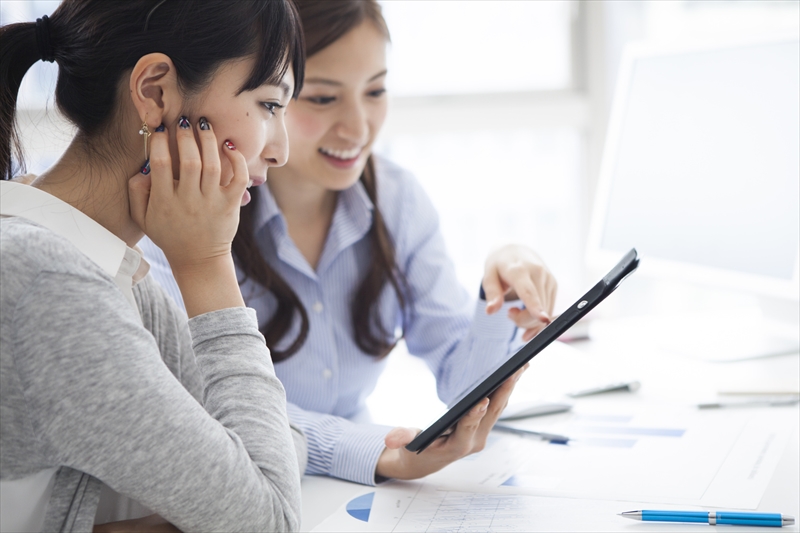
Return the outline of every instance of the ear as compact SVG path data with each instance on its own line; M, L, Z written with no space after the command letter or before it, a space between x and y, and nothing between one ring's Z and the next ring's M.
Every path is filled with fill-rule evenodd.
M146 122L151 130L168 121L166 117L172 114L176 114L181 107L182 99L179 91L175 66L169 57L161 53L152 53L141 57L133 68L130 77L130 96L142 122Z

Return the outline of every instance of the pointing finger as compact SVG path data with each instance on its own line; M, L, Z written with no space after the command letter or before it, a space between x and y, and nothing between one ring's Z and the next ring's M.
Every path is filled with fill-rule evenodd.
M504 298L505 291L498 273L496 267L489 267L487 270L482 281L482 285L486 299L487 304L486 309L487 314L491 314L496 312L502 307Z

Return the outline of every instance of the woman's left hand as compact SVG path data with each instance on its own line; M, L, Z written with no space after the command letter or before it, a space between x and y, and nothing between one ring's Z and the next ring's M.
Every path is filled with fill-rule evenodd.
M513 308L509 310L509 318L519 327L525 330L522 337L524 341L530 340L551 322L557 289L557 282L538 255L531 249L518 245L506 245L491 253L487 259L482 284L487 302L486 313L491 314L497 312L502 306L504 301L520 299L526 308Z

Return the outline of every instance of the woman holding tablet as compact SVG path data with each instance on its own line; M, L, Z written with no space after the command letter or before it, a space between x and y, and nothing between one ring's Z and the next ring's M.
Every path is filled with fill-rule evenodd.
M270 171L267 186L253 190L253 202L244 209L234 248L243 296L256 309L279 376L287 389L290 419L304 429L309 441L309 473L329 475L371 485L380 477L418 478L484 446L489 431L504 407L513 382L498 391L487 406L484 400L460 423L455 432L417 456L402 448L416 435L414 430L358 422L386 362L385 357L402 335L411 354L424 359L436 376L439 397L449 404L491 368L509 356L517 326L524 328L527 340L548 324L557 284L534 252L521 247L509 246L489 256L483 286L485 298L476 304L458 283L438 227L437 214L420 185L407 171L370 153L387 111L385 50L390 36L376 1L349 0L333 2L300 0L298 4L306 40L306 82L287 115L290 155L287 165ZM169 274L163 270L155 276L169 288Z
M50 17L0 28L0 93L2 144L0 195L0 314L0 444L0 528L4 531L85 531L126 530L162 522L163 529L233 531L298 530L301 511L299 469L305 470L306 453L304 437L288 425L284 389L276 376L253 310L244 307L230 250L248 187L264 181L268 167L284 165L288 152L282 111L303 80L304 54L297 14L289 0L175 2L152 0L64 0ZM56 105L75 125L78 133L61 159L29 185L12 181L21 158L14 122L18 90L25 72L39 59L59 64ZM172 266L189 319L180 312L149 276L135 245L145 233L162 248ZM109 522L146 517L120 525Z

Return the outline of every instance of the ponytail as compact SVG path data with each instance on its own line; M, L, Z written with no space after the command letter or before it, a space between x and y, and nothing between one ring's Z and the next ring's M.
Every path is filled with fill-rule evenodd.
M42 40L42 33L49 30L48 18L46 16L35 23L31 22L10 24L0 28L0 141L0 179L9 180L19 171L24 171L24 157L17 127L16 118L17 99L23 77L33 64L43 57L39 47ZM49 44L48 51L52 54L52 41L48 35L47 42L41 44ZM14 161L17 161L18 168L14 168ZM54 57L48 54L48 58Z
M250 0L246 2L232 2L228 0L206 0L199 2L152 0L63 0L50 17L44 16L35 23L16 23L0 28L0 168L4 180L15 175L14 163L24 168L23 156L15 123L18 93L23 76L38 59L58 62L59 72L54 98L59 111L77 127L79 137L86 141L109 134L118 105L118 85L122 77L145 55L156 52L169 56L175 66L180 88L188 96L204 88L217 67L229 60L255 56L255 66L239 91L251 90L265 83L276 85L290 67L296 79L294 98L302 86L305 58L300 21L292 0Z

